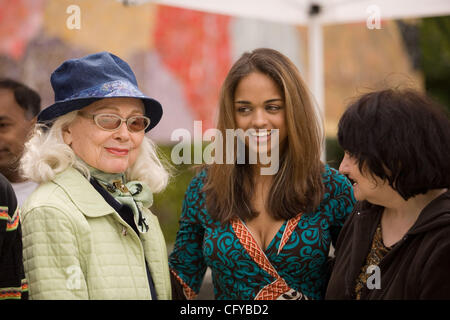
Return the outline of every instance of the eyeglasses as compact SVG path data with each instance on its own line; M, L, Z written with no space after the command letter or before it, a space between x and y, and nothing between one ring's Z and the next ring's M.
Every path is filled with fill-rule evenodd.
M109 131L117 131L121 126L123 122L126 122L127 127L130 132L139 132L145 130L150 124L150 120L148 117L140 115L130 117L126 119L114 114L101 114L91 115L93 114L87 115L79 112L80 115L88 118L92 118L97 126L104 130Z

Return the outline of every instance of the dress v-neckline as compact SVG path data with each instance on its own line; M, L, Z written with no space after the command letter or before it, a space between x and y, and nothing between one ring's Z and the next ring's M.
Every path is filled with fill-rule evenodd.
M295 217L285 221L268 245L264 251L261 247L257 242L254 236L248 227L241 218L237 218L232 221L232 227L236 235L241 243L251 256L256 262L261 261L257 257L257 253L258 251L269 261L266 255L266 252L268 255L273 248L280 232L283 232L277 250L277 255L280 253L284 246L288 241L303 215L302 213L298 213Z
M285 227L287 223L288 220L285 220L273 237L269 243L266 248L264 248L260 245L259 245L257 240L256 239L256 238L246 223L241 219L239 219L244 226L247 230L251 237L254 242L264 254L267 254L269 251L274 245L274 243L278 237L279 233L283 230L283 234L286 229Z
M269 244L265 251L260 247L244 222L240 219L236 218L231 221L231 225L234 232L243 247L247 252L252 260L262 269L277 280L272 284L275 286L281 286L282 290L289 289L285 281L281 278L276 269L266 254L273 248L275 240L277 239L279 233L284 229L277 252L277 256L279 254L297 226L302 216L300 212L297 216L288 220L282 225L277 233Z

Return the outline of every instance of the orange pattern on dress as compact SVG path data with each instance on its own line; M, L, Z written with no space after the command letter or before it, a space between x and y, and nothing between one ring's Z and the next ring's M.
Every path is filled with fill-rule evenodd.
M241 243L254 261L266 272L276 279L276 280L263 288L259 291L254 300L275 300L283 294L291 290L283 278L281 278L264 253L258 245L253 237L242 221L239 219L233 219L231 223L234 231ZM289 229L284 235L288 239L295 228L292 228L291 224L294 224L298 217L289 220L287 226ZM292 223L289 222L293 219ZM287 240L283 241L286 243Z
M260 291L255 298L255 300L275 300L279 298L282 294L287 292L291 289L284 280L281 277L276 280L262 289Z
M300 213L295 217L293 218L288 220L286 227L279 245L278 254L280 253L282 249L289 239L293 232L297 226L302 216L302 214Z
M172 268L171 270L171 272L176 278L182 286L183 288L183 292L186 298L186 299L191 300L195 299L197 296L197 295L194 290L191 289Z
M258 245L253 237L240 219L232 219L232 226L235 233L241 243L254 261L265 271L275 278L279 278L278 274L271 264L266 256L262 251Z

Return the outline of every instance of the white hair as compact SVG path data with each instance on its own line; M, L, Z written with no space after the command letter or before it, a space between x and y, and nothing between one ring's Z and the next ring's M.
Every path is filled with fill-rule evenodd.
M42 124L37 124L31 137L25 145L24 153L20 162L20 167L23 177L38 183L43 183L52 180L59 173L70 167L77 169L89 180L90 176L89 170L84 163L76 155L70 146L64 142L62 132L77 116L78 111L73 111L56 119L50 128ZM147 183L151 190L156 193L162 191L167 185L170 175L168 171L169 164L165 161L164 166L157 153L157 148L149 138L145 136L140 147L140 152L135 162L124 174L129 181L136 180Z

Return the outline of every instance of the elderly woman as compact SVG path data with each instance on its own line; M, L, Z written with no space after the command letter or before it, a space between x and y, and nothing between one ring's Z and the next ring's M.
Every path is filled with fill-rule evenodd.
M326 299L450 299L450 195L450 122L447 116L427 98L411 90L386 90L367 94L351 105L340 120L338 134L339 142L346 152L339 170L348 176L353 183L354 196L358 201L352 214L341 231L336 248L336 260L326 295Z
M165 242L157 219L149 210L153 199L151 193L161 191L168 182L168 174L156 156L155 148L145 133L156 126L162 115L162 107L158 102L145 96L138 90L135 76L127 63L113 54L103 52L78 59L66 61L52 73L51 82L55 92L55 103L41 112L38 117L39 123L33 135L27 144L21 164L24 175L40 184L24 205L22 214L24 250L24 265L31 299L171 299L171 291Z

